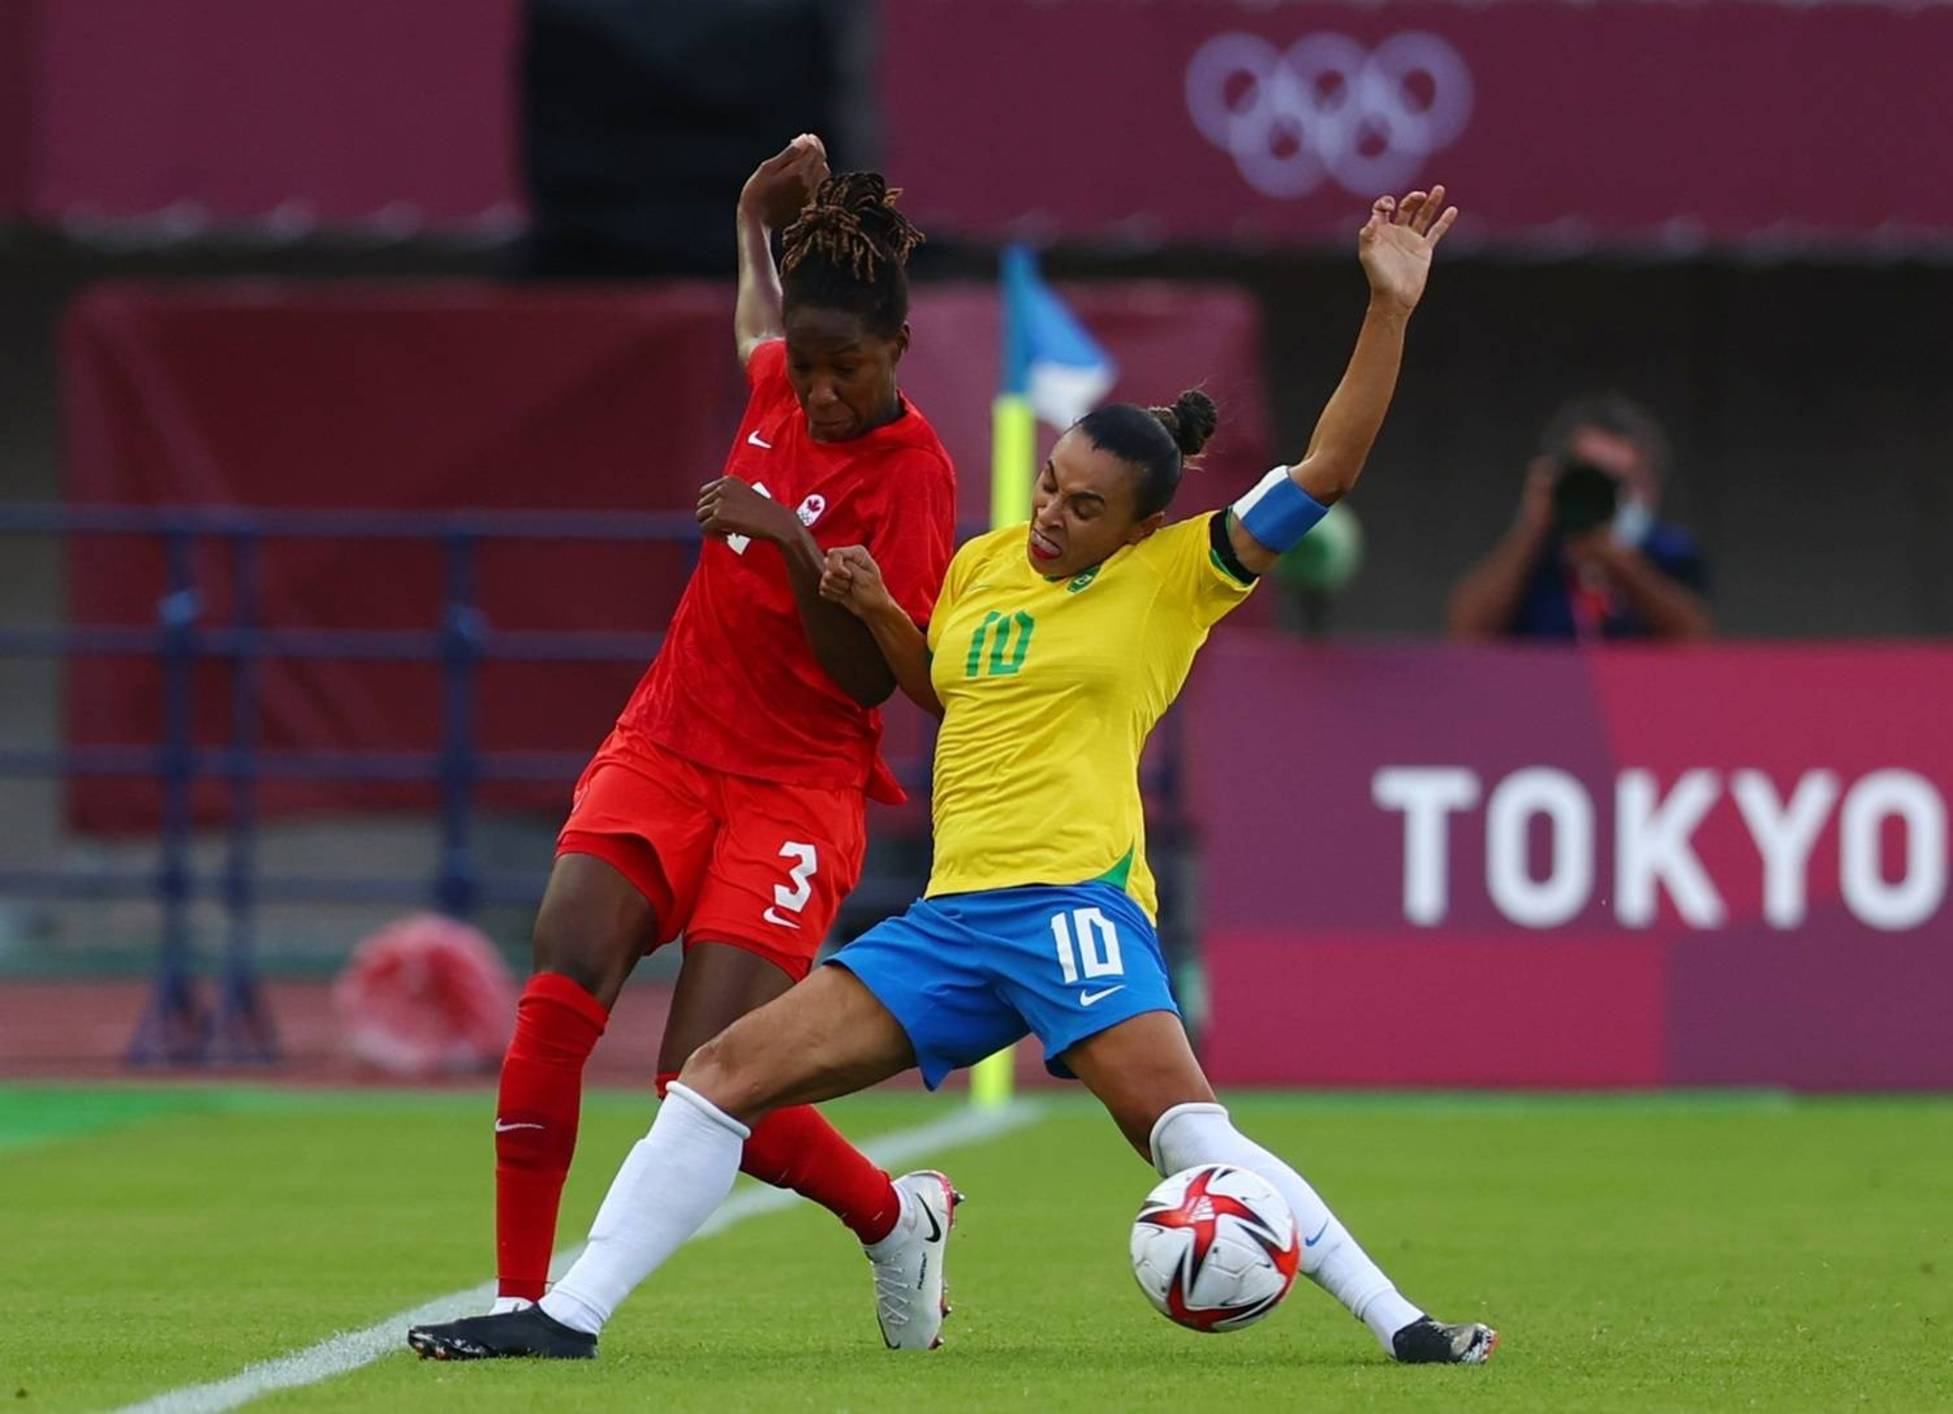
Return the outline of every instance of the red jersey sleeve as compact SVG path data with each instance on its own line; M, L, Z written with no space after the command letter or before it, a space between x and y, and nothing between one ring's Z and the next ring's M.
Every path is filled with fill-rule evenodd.
M880 477L886 494L867 545L893 598L919 626L927 627L953 551L955 520L955 483L949 464L938 454L930 451L912 451L896 459Z
M746 363L745 370L749 385L756 391L775 385L785 386L787 381L785 367L785 343L783 338L774 338L756 345Z

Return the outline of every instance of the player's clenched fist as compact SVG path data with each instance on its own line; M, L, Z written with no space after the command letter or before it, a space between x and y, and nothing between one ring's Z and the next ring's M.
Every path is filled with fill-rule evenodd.
M807 201L830 174L823 141L815 134L801 134L779 153L760 164L746 182L739 199L739 213L759 218L770 230L782 230L793 223Z
M799 525L797 519L784 507L737 477L722 477L704 485L700 490L696 514L699 525L706 534L719 538L736 535L756 540L778 543L785 541Z
M870 553L862 545L833 548L827 552L820 587L821 596L864 617L891 601L879 568Z

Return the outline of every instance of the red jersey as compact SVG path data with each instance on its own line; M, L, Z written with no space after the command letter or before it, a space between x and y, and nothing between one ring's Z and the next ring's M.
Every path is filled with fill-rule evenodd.
M881 713L856 704L819 666L807 638L778 547L708 538L660 650L617 723L621 731L641 734L681 757L722 772L790 784L865 789L877 800L900 801L903 793L880 758ZM954 472L948 456L923 414L906 399L899 418L857 439L832 444L814 441L786 374L784 341L760 344L746 366L752 393L724 470L795 510L823 549L860 543L874 555L892 597L920 624L926 624L952 554L955 506Z

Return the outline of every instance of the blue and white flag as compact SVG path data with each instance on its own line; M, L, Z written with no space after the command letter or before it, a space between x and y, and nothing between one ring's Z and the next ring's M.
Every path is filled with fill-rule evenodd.
M1025 246L1011 246L1003 254L1004 342L1003 393L1024 397L1040 420L1062 430L1090 411L1117 380L1115 363L1040 276L1034 253Z

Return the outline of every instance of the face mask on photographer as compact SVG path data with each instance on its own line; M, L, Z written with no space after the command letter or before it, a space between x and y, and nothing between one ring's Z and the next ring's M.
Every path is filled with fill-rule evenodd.
M1638 496L1631 494L1620 501L1612 520L1611 531L1616 540L1624 544L1639 547L1647 537L1654 525L1654 509L1648 501Z

